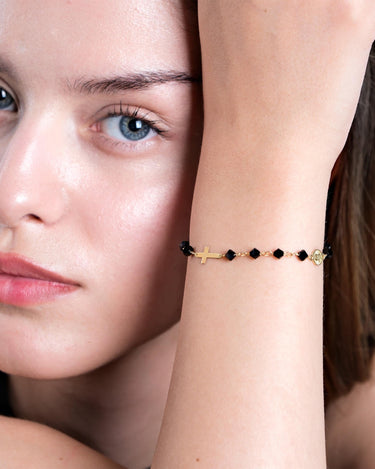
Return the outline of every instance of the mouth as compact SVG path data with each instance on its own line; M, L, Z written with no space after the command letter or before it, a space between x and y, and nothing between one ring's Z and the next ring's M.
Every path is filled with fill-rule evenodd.
M81 286L76 282L35 264L23 257L12 253L0 253L0 303L18 306L25 306L35 304L39 304L51 301L60 296L74 291Z

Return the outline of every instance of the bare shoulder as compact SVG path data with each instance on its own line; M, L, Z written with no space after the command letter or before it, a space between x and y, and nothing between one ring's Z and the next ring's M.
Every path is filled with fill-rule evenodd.
M28 421L0 416L0 457L2 469L22 469L26 467L30 469L49 469L53 468L90 469L94 467L98 469L126 469L109 460L100 454L62 433L43 425Z
M356 384L349 394L340 398L335 401L328 407L326 415L326 440L328 469L373 469L375 457L375 364L373 359L371 378L366 382Z

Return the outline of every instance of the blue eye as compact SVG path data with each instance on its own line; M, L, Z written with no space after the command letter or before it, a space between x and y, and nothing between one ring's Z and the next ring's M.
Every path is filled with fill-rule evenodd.
M127 138L130 140L140 140L145 138L151 132L151 128L145 121L133 117L123 116L120 121L119 125L121 133Z
M157 130L153 128L153 126L144 119L135 116L119 115L113 115L115 116L110 116L102 120L101 127L103 132L118 140L137 141L148 139L156 134Z
M14 112L16 108L16 106L15 102L13 98L5 89L0 87L0 111L5 110Z

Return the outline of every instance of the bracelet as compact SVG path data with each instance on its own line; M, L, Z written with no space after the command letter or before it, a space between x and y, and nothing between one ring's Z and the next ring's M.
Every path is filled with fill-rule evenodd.
M209 252L210 248L206 245L203 252L196 252L194 248L190 246L189 241L182 241L179 246L180 249L185 256L194 256L201 259L201 264L205 264L208 259L219 259L224 258L231 261L236 257L249 257L254 260L262 256L265 257L273 257L280 260L283 257L295 257L302 261L308 259L316 265L319 266L327 258L331 258L333 254L332 247L327 243L325 243L323 250L315 249L309 256L305 250L294 252L284 251L280 249L276 249L275 251L261 251L254 247L251 251L240 252L236 252L230 249L225 253L217 253Z

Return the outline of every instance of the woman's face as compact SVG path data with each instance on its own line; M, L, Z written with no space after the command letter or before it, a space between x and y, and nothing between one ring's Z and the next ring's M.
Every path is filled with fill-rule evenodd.
M186 261L178 249L178 243L188 235L190 207L199 152L202 121L200 85L190 78L199 78L199 46L194 21L178 0L32 0L2 0L0 20L0 268L9 275L0 274L0 369L23 376L49 378L72 376L90 371L124 354L131 348L163 332L179 319ZM57 278L18 262L19 256L64 278Z

